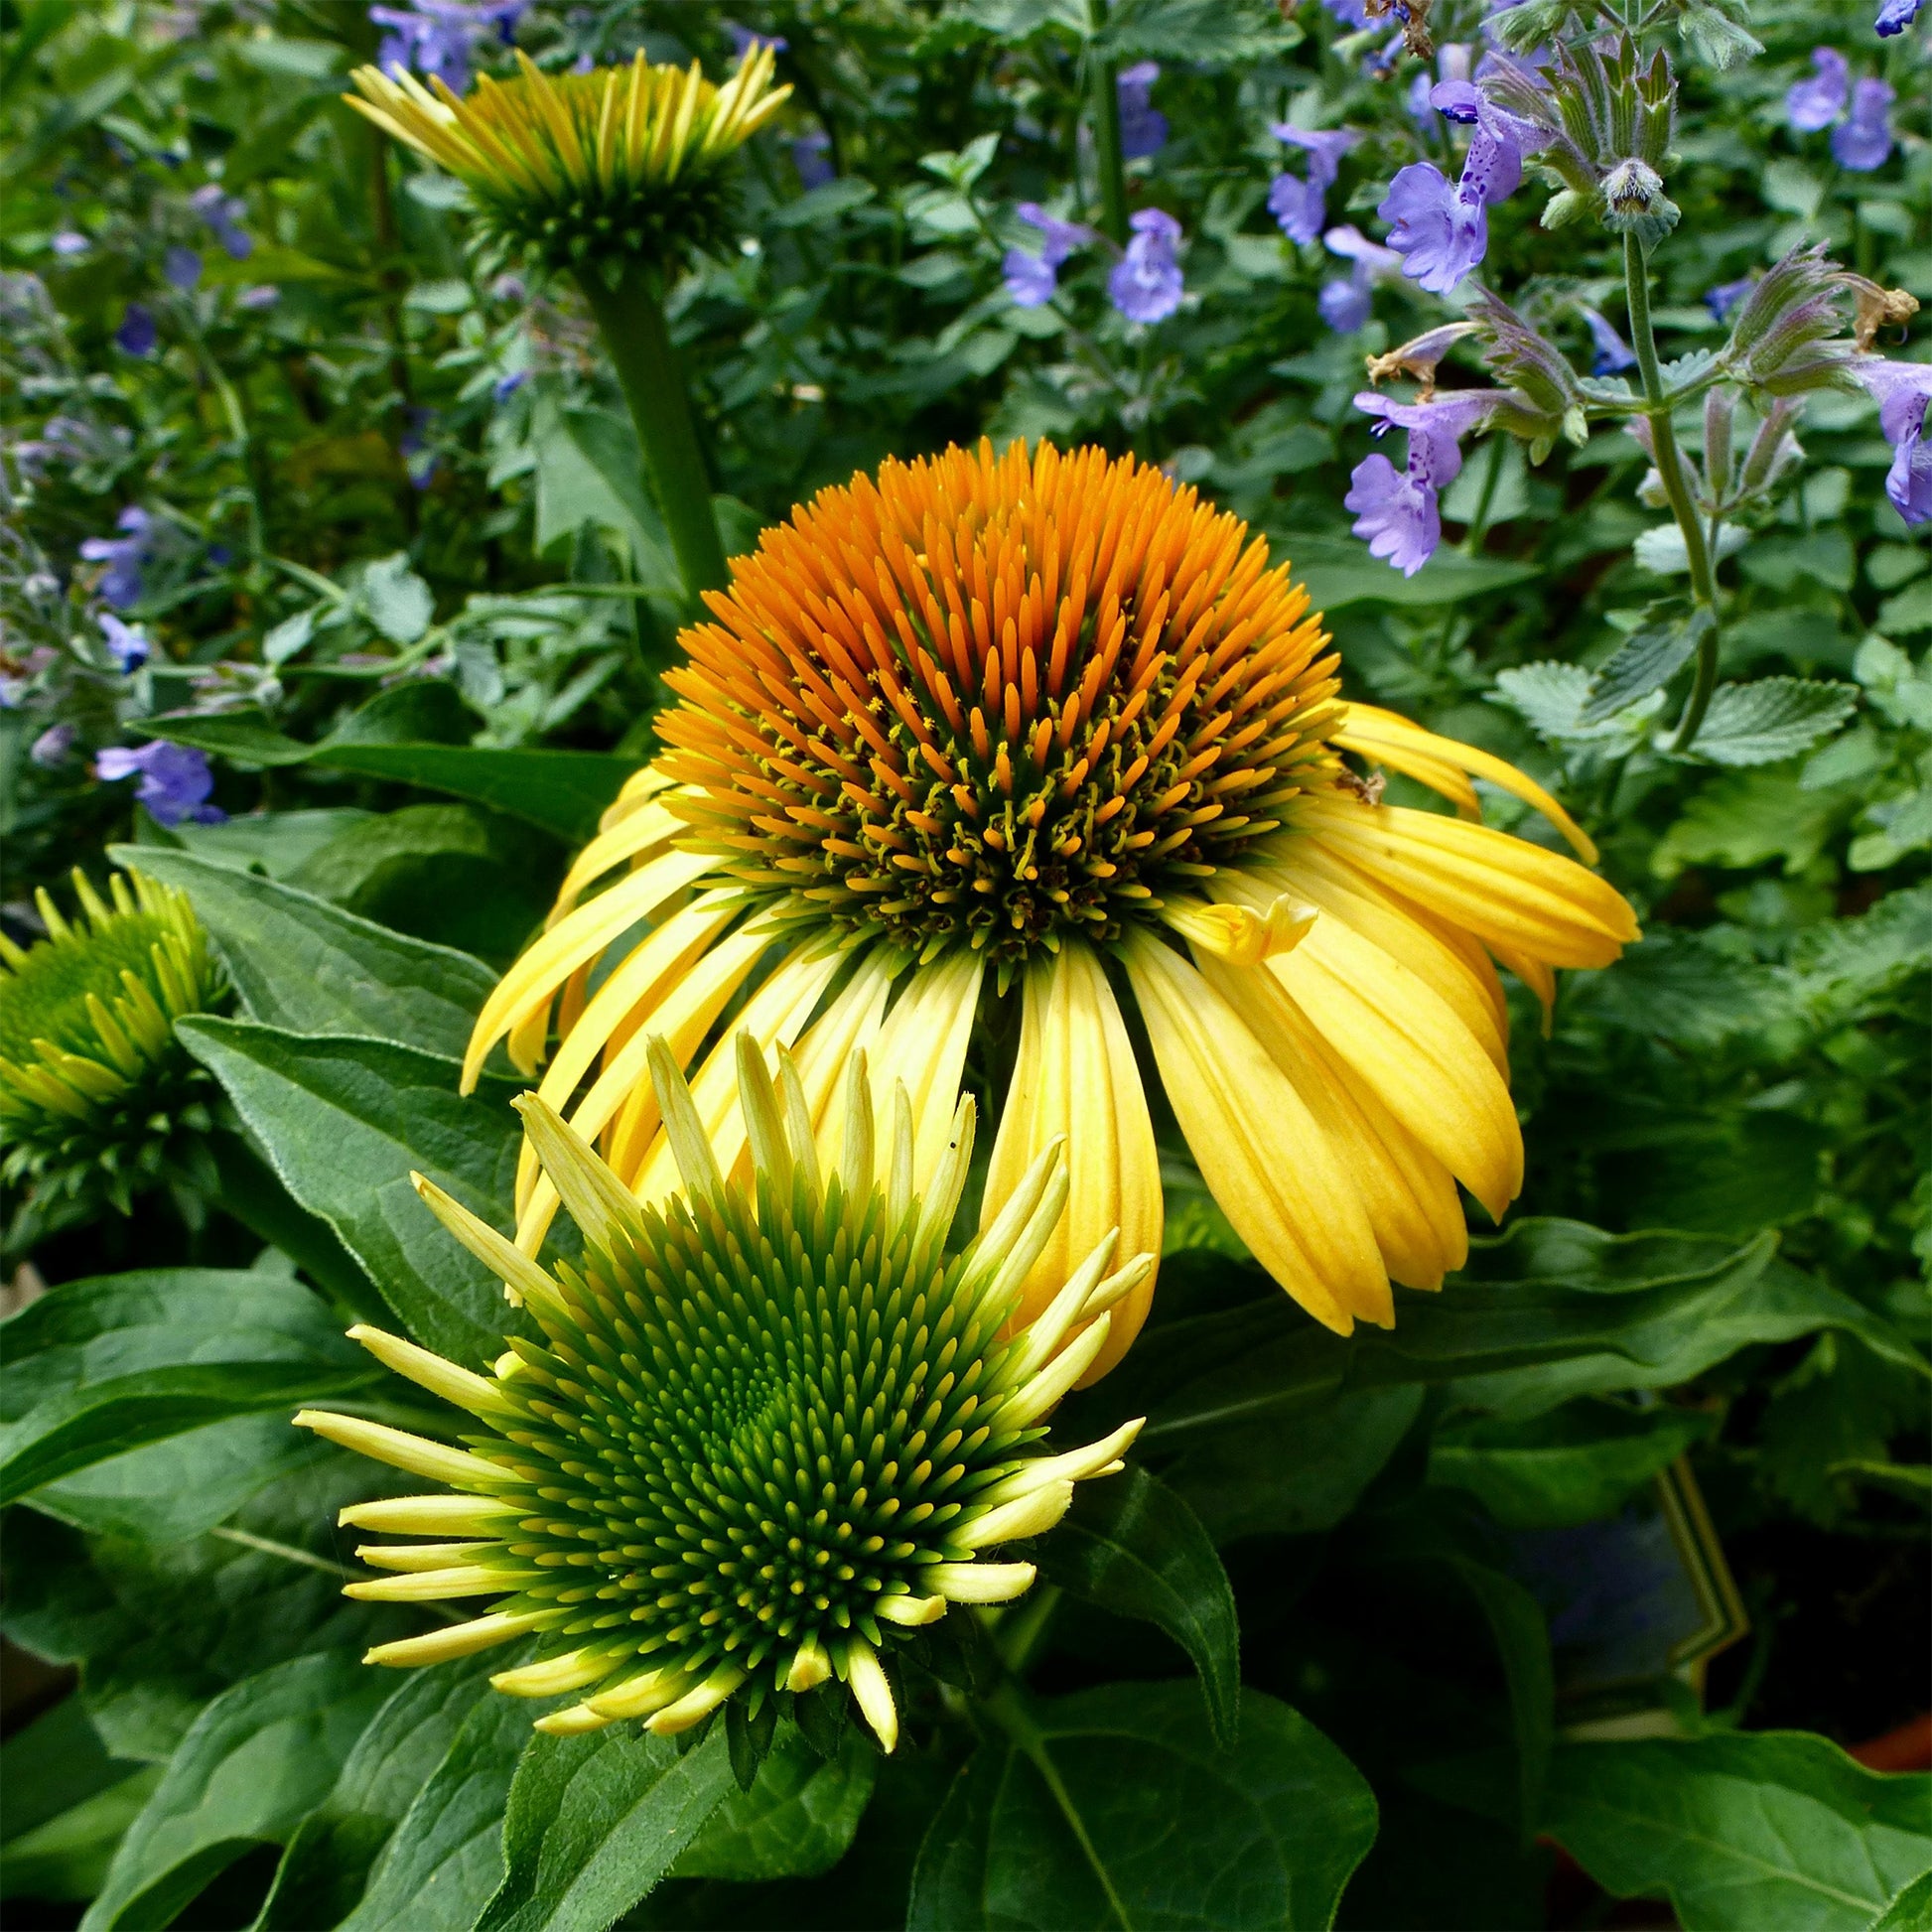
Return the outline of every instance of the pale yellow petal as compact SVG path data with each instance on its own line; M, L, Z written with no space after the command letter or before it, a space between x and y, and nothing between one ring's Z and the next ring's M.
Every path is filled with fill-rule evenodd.
M557 894L545 926L555 927L573 909L584 891L614 867L626 862L637 863L656 853L686 829L683 821L658 801L641 801L586 845L573 862Z
M914 1132L913 1185L921 1192L938 1168L950 1136L985 964L981 952L960 947L936 961L916 969L885 1021L869 1057L875 1117L884 1124L894 1120L894 1084L903 1083L910 1103Z

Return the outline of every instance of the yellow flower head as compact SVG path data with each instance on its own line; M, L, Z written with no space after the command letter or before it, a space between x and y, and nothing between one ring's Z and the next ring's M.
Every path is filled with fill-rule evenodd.
M492 1681L511 1695L585 1695L538 1725L567 1734L633 1718L659 1733L687 1729L742 1690L755 1719L772 1698L840 1680L888 1751L897 1736L890 1664L952 1604L1009 1601L1032 1586L1034 1565L988 1555L1057 1524L1079 1480L1115 1470L1140 1422L1078 1450L1047 1453L1045 1417L1106 1342L1111 1310L1153 1266L1145 1254L1112 1274L1111 1232L1029 1326L1008 1332L1019 1290L1060 1219L1068 1190L1058 1148L1036 1161L1001 1216L957 1255L945 1247L971 1158L973 1102L962 1099L927 1189L915 1193L910 1106L897 1091L890 1159L878 1164L863 1054L851 1059L842 1146L826 1174L799 1070L783 1055L775 1086L758 1044L741 1033L731 1048L751 1158L745 1182L724 1176L681 1073L660 1039L648 1048L684 1189L661 1210L639 1206L593 1151L537 1099L521 1103L533 1146L587 1240L584 1269L547 1272L419 1175L417 1187L449 1228L503 1278L542 1332L538 1342L515 1338L488 1379L378 1330L349 1330L389 1366L476 1418L462 1450L356 1418L305 1411L298 1423L456 1491L360 1504L343 1512L345 1525L445 1540L365 1546L362 1559L393 1576L350 1586L348 1595L391 1602L496 1598L482 1617L375 1648L371 1663L430 1663L536 1634L539 1656Z
M24 951L0 933L0 1177L11 1183L32 1179L43 1202L104 1194L126 1211L134 1186L155 1183L194 1164L198 1141L210 1127L208 1078L177 1042L172 1026L177 1017L207 1010L220 995L223 981L185 895L137 874L112 876L109 905L76 868L71 878L83 916L69 923L43 889L36 898L50 937Z
M656 722L669 751L632 780L569 875L549 926L486 1002L471 1045L471 1078L499 1038L527 1071L557 1043L540 1091L604 1146L623 1184L650 1200L674 1182L636 1036L648 1025L691 1064L725 1005L753 985L743 1021L767 1047L791 1047L815 1115L831 1111L844 1060L865 1048L877 1082L902 1081L915 1100L920 1174L937 1163L981 1004L1020 993L1020 1028L984 1196L996 1215L1041 1148L1065 1137L1072 1206L1022 1300L1031 1311L1107 1227L1132 1250L1160 1251L1163 1206L1154 1131L1120 998L1132 997L1177 1124L1234 1229L1297 1301L1333 1329L1394 1319L1390 1281L1432 1289L1467 1252L1457 1181L1498 1216L1521 1187L1522 1142L1509 1094L1500 962L1550 1000L1554 967L1605 966L1637 932L1624 899L1579 863L1479 824L1471 772L1541 809L1587 862L1595 853L1555 801L1507 763L1337 696L1336 660L1304 593L1243 524L1133 458L981 445L827 488L741 559L668 679L683 702ZM1343 755L1403 771L1452 800L1458 816L1388 805ZM539 1240L555 1200L526 1160L519 1239ZM1116 1360L1140 1324L1151 1284L1122 1308L1094 1374ZM717 1119L726 1075L714 1049L694 1085ZM601 959L621 938L621 957L591 987Z
M640 52L631 66L547 75L518 51L519 75L503 82L483 75L469 96L459 97L437 76L426 87L403 69L357 69L348 103L389 134L447 170L471 190L485 227L502 241L528 247L556 270L615 265L629 256L662 263L719 240L728 212L723 162L781 107L791 89L772 86L773 49L759 42L721 87L704 78L695 61L688 69L648 64Z

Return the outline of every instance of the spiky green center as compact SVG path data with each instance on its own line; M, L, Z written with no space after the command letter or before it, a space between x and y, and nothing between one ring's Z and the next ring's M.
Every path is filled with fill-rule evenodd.
M822 1198L800 1186L782 1198L761 1180L758 1208L739 1190L650 1217L634 1251L595 1258L574 1296L571 1321L544 1314L545 1344L513 1343L525 1367L502 1385L520 1415L471 1446L507 1466L503 1493L528 1512L494 1558L521 1596L503 1609L575 1609L548 1637L553 1653L608 1637L616 1659L701 1671L728 1660L770 1682L809 1637L832 1647L853 1632L881 1642L876 1606L886 1592L920 1592L923 1568L973 1554L954 1534L963 1510L1041 1431L1002 1426L1009 1347L997 1339L1002 1313L965 1286L963 1257L947 1264L914 1251L911 1224L892 1226L881 1194L846 1202L835 1179Z
M23 1063L36 1056L35 1041L44 1039L69 1052L97 1057L102 1049L86 1001L92 994L111 1010L125 995L123 973L130 972L166 1004L153 959L154 948L179 928L167 913L141 910L116 914L93 927L75 926L66 935L31 947L19 968L0 972L0 1059Z
M595 271L625 256L660 265L677 264L690 250L714 251L730 227L731 194L723 175L702 169L671 183L577 186L548 198L499 195L476 188L483 236L500 248L527 249L553 272Z

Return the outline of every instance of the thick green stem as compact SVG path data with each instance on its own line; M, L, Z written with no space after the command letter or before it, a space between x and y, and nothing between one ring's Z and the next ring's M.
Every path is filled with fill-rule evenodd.
M1624 235L1626 289L1633 346L1642 380L1658 471L1675 519L1685 541L1694 598L1710 612L1712 621L1700 638L1693 689L1671 749L1680 755L1690 750L1705 717L1715 687L1719 656L1719 602L1713 567L1713 553L1685 479L1685 471L1659 369L1650 310L1647 267L1637 236Z
M1128 237L1127 202L1122 143L1117 68L1113 62L1094 56L1089 61L1093 98L1093 122L1103 232L1119 246L1125 247ZM1089 27L1096 36L1107 25L1107 0L1087 0Z
M580 281L611 355L631 414L689 601L696 608L702 592L725 587L729 571L714 511L710 483L681 368L669 337L660 296L651 273L639 262L627 263L614 289L589 272Z

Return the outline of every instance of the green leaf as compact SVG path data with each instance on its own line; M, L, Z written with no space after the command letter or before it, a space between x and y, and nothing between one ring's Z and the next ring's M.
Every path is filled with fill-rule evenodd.
M10 1852L15 1841L126 1777L136 1766L110 1757L79 1697L69 1695L0 1744L0 1788L6 1791L4 1818L0 1818L0 1836Z
M1693 655L1715 621L1707 607L1653 607L1644 623L1630 633L1593 676L1576 721L1584 727L1594 726L1663 687Z
M295 1033L351 1035L382 1038L461 1057L483 1000L496 982L488 969L470 956L399 935L297 890L199 857L145 847L113 847L109 856L186 892L219 951L248 1018Z
M1325 1736L1289 1707L1254 1691L1243 1693L1238 1747L1226 1753L1212 1745L1194 1684L1117 1685L1004 1713L1006 1733L983 1744L960 1772L920 1851L907 1917L908 1932L950 1932L985 1925L1055 1932L1141 1926L1252 1932L1259 1927L1323 1928L1332 1924L1343 1887L1374 1840L1377 1808L1367 1783Z
M745 1881L813 1876L831 1869L843 1858L862 1822L880 1767L880 1756L855 1725L847 1725L837 1754L828 1760L810 1746L794 1725L782 1723L750 1790L731 1790L678 1858L668 1875L680 1879L710 1878Z
M1697 756L1726 766L1749 766L1776 762L1805 752L1842 726L1856 710L1859 689L1851 684L1774 676L1745 684L1721 684L1715 692L1693 749Z
M459 1097L456 1062L377 1040L299 1035L244 1022L201 1017L177 1023L187 1048L214 1073L288 1191L302 1207L328 1221L416 1340L454 1360L474 1364L494 1360L515 1320L499 1283L446 1232L417 1196L408 1175L420 1171L483 1217L507 1222L519 1142L518 1122L506 1103L521 1083L486 1079L480 1093Z
M1866 1771L1822 1737L1798 1732L1716 1733L1695 1739L1564 1745L1552 1760L1544 1827L1612 1895L1669 1897L1686 1932L1863 1932L1932 1866L1932 1776L1884 1776Z
M427 583L411 570L406 551L370 562L363 570L357 601L373 625L388 640L403 647L415 643L429 627L434 612L434 597Z
M371 1380L368 1367L316 1297L291 1280L250 1272L188 1269L152 1271L59 1285L0 1326L0 1503L16 1500L51 1482L135 1449L224 1418L291 1409L308 1400L345 1393Z
M1331 612L1361 601L1409 607L1436 607L1498 591L1532 580L1538 573L1536 566L1466 556L1445 546L1412 578L1368 555L1365 546L1345 538L1305 535L1292 538L1286 546L1297 580L1307 586L1313 612Z
M657 505L644 484L643 462L629 417L599 409L553 409L546 403L540 410L533 438L536 507L535 545L540 554L577 535L587 522L612 531L631 546L640 586L672 600L682 600L682 584Z
M481 1698L490 1696L486 1677L503 1662L494 1652L405 1674L356 1742L327 1797L304 1821L290 1841L255 1926L255 1932L311 1932L311 1927L335 1925L359 1904L371 1867L404 1817L449 1754L463 1725Z
M1612 715L1593 720L1587 716L1596 683L1582 665L1543 661L1499 672L1495 680L1498 697L1526 721L1537 734L1552 744L1627 744L1654 716L1662 702L1653 685L1651 701L1638 709L1620 705Z
M356 825L371 821L377 815L350 806L238 815L217 825L202 826L186 821L171 833L146 820L136 826L144 856L151 842L162 849L184 849L196 858L244 872L258 872L274 880L285 880L311 857Z
M1551 1641L1543 1611L1529 1589L1500 1572L1462 1557L1442 1558L1443 1565L1473 1597L1489 1627L1503 1671L1516 1748L1521 1819L1526 1843L1535 1830L1555 1737L1554 1710L1555 1686Z
M383 1696L382 1682L349 1652L337 1650L294 1659L238 1683L207 1708L183 1741L155 1792L122 1841L99 1895L82 1920L83 1932L163 1928L210 1879L257 1843L282 1843L327 1791Z
M531 1721L545 1707L490 1692L474 1703L440 1763L411 1802L376 1861L361 1900L337 1932L469 1932L501 1881L503 1866L501 1844L504 1810L518 1758L531 1737ZM502 1668L501 1653L494 1653L491 1668Z
M31 1830L9 1839L0 1855L0 1899L29 1898L46 1903L84 1903L99 1891L122 1837L149 1800L165 1773L159 1764L136 1769L116 1763L116 1781Z
M637 766L637 759L614 755L554 749L501 749L429 745L357 745L331 741L316 749L312 762L328 768L452 794L518 817L573 845L594 835L600 817Z
M506 1876L476 1927L478 1932L603 1932L665 1875L735 1784L722 1726L681 1754L675 1741L616 1726L580 1737L534 1736L516 1770L502 1829Z
M1154 1623L1182 1646L1198 1671L1214 1737L1224 1746L1233 1744L1240 1699L1239 1626L1233 1590L1208 1534L1180 1496L1138 1466L1116 1477L1079 1487L1072 1509L1040 1549L1039 1568L1047 1581L1113 1613Z
M1870 1927L1870 1932L1932 1932L1932 1867L1898 1893L1882 1916Z
M1146 60L1213 66L1246 65L1274 58L1294 47L1303 38L1299 30L1287 25L1274 7L1249 0L1118 0L1092 44L1118 66Z
M1568 1527L1613 1513L1627 1497L1712 1432L1715 1418L1705 1412L1658 1407L1636 1411L1599 1401L1568 1405L1524 1422L1465 1419L1438 1431L1430 1451L1429 1478L1433 1484L1467 1489L1504 1527L1523 1530Z

